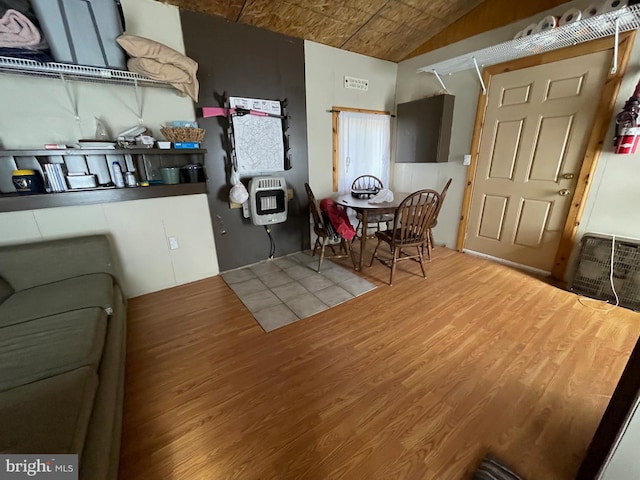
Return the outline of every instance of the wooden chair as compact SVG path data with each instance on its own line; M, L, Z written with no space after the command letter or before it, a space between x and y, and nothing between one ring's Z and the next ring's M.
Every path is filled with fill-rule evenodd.
M426 254L428 261L431 261L432 253L433 248L435 244L434 243L432 229L436 227L437 223L437 219L440 211L444 202L447 192L452 181L451 177L445 185L443 189L440 193L440 200L432 222L428 229L426 245Z
M362 191L369 190L376 193L383 189L384 187L381 180L372 175L363 175L358 177L353 181L351 189L352 191ZM393 216L385 214L377 215L372 215L368 217L367 226L362 226L362 218L360 212L356 216L358 223L356 227L356 233L360 227L362 227L360 235L365 234L369 226L374 225L378 232L380 229L380 224L383 223L387 224L393 220Z
M320 210L312 190L308 183L304 183L308 198L310 210L314 224L314 232L317 236L313 249L312 256L314 256L318 248L320 249L317 272L320 273L322 263L325 258L343 258L350 255L355 270L356 268L356 261L351 246L351 242L347 241L335 231ZM326 257L325 252L326 245L332 250L332 257ZM334 246L339 245L339 252L344 252L344 254L335 252ZM331 239L338 240L338 244L327 243Z
M426 279L423 250L428 234L429 227L432 223L441 202L439 193L434 190L426 189L412 193L403 200L396 210L393 226L391 230L375 232L378 242L371 258L370 267L376 258L391 268L389 285L392 285L397 262L401 260L417 260L420 264L423 276ZM377 252L382 241L388 243L391 249L392 259L388 260L378 257ZM416 248L416 254L410 255L405 249Z

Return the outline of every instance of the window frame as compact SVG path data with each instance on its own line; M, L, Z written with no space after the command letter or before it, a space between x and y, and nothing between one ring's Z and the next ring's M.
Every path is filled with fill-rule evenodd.
M381 115L391 115L389 111L372 110L347 107L333 106L330 111L332 115L332 188L333 192L338 192L339 184L339 180L338 176L339 170L339 112L351 112Z

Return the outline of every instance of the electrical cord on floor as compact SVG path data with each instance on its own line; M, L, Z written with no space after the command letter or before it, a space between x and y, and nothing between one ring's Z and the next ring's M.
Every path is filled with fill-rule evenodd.
M578 300L582 305L595 310L606 312L612 311L614 309L619 305L619 297L615 288L614 279L614 265L615 243L616 236L612 234L612 241L610 263L610 267L609 278L612 291L616 300L615 304L610 306L609 308L596 308L590 305L586 304L583 300L589 300L595 302L609 304L609 300L603 301L589 298L585 297L579 297Z
M273 238L271 232L270 228L266 225L264 225L265 231L267 232L270 242L269 260L273 260L275 253L275 243Z

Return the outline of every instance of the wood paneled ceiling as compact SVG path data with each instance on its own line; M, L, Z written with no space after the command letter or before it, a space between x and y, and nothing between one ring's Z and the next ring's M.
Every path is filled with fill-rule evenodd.
M568 0L543 0L535 2L519 2L515 0L168 0L168 2L187 10L223 17L230 21L256 26L287 35L394 62L443 46L441 41L431 46L429 40L436 36L455 41L514 21L566 2ZM489 22L476 22L478 13ZM453 28L455 32L447 34Z

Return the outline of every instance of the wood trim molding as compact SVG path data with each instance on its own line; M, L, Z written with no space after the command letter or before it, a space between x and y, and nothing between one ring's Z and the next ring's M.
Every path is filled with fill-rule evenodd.
M595 115L592 128L584 158L567 218L552 270L552 277L559 279L563 278L568 265L568 261L574 246L575 240L591 185L591 181L595 172L609 126L612 119L613 111L619 92L622 81L626 72L636 32L632 31L622 36L619 45L619 63L617 72L606 79Z
M566 270L568 259L573 248L576 234L589 191L590 181L595 170L609 125L622 80L626 71L636 33L632 31L620 35L619 48L619 63L617 73L609 76L605 81L594 119L593 125L570 209L567 218L552 270L552 277L562 279ZM488 67L483 70L483 78L488 90L493 75L576 57L614 48L610 37L569 47ZM485 116L487 98L480 91L471 146L472 159L467 174L456 247L460 252L463 248L468 226L468 218L476 172L479 148Z
M339 152L339 138L338 134L339 130L339 113L340 111L333 107L332 112L332 186L333 192L337 192L338 188Z
M363 113L381 115L391 115L390 112L386 111L373 110L356 108L334 106L331 110L331 113L344 111L345 112L350 112Z
M339 112L351 112L381 115L390 115L390 112L384 111L364 109L345 107L333 106L330 111L332 115L332 188L333 192L338 192L338 186L339 182L338 178L339 166Z
M456 247L459 252L463 250L466 237L468 221L468 215L470 210L473 187L475 178L478 160L480 141L484 125L486 110L487 99L488 95L484 95L481 90L479 95L475 121L472 135L471 152L471 161L467 172L460 219ZM488 93L491 81L491 76L487 69L483 70L483 80Z

